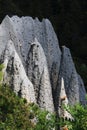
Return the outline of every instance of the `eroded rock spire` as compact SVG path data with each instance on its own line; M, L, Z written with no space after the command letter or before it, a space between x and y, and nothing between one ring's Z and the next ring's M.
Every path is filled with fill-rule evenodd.
M43 19L41 23L38 19L33 19L30 17L23 17L19 18L18 16L14 16L10 18L9 16L6 16L0 26L0 63L4 63L5 67L3 71L4 73L3 82L8 84L12 88L14 92L20 96L25 98L30 102L37 102L40 107L50 111L52 112L57 109L58 109L58 103L60 99L61 98L58 98L60 94L61 87L64 83L64 92L66 92L66 96L70 104L75 104L76 102L80 102L85 105L85 97L86 93L84 85L82 80L80 76L78 76L69 50L68 48L64 47L61 53L61 49L60 51L58 40L53 28L52 25L48 19ZM59 82L62 82L62 85L59 84Z
M69 105L68 107L69 104L67 96L65 91L64 80L62 76L61 81L61 88L59 100L59 116L65 119L73 121L71 120L75 120L74 119L71 115L68 110L69 110ZM65 108L66 108L66 109L65 110Z

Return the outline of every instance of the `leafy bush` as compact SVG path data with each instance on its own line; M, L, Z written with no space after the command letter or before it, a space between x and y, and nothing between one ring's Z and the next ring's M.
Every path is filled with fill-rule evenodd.
M87 106L83 106L80 104L79 104L74 105L76 106L70 107L70 111L69 111L74 119L74 121L71 121L60 119L60 126L63 127L61 126L67 125L68 129L71 130L87 130Z
M73 129L78 130L87 130L87 106L83 107L82 105L78 104L76 104L71 110L71 112L75 120L76 121L72 122Z
M50 130L55 127L55 114L52 114L47 111L43 110L38 107L39 106L33 103L28 104L26 100L27 99L20 98L17 96L16 95L7 85L1 85L0 88L0 130Z
M25 99L20 98L14 94L8 86L2 85L4 86L0 86L0 130L27 130L25 129L30 130L32 128L33 128L34 125L29 118L29 114L30 114L29 110L29 106L25 101Z
M11 91L11 89L7 86L3 85L5 86L0 86L0 130L50 130L55 127L55 114L52 114L47 111L43 110L41 110L38 106L33 103L29 104L26 101L26 99L19 98L19 97L15 95L15 93Z
M34 130L52 130L50 129L55 128L55 120L56 122L55 114L52 114L46 111L42 110L38 111L36 118L37 116L37 124Z

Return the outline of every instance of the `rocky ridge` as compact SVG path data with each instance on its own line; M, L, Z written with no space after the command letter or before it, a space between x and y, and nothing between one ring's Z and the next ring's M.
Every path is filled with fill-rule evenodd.
M40 107L52 112L56 110L57 112L60 104L60 94L61 92L61 96L64 90L67 97L68 102L72 105L76 103L77 102L81 102L82 104L86 104L85 96L86 94L85 88L83 82L81 78L77 73L71 56L70 52L68 48L64 46L63 45L62 50L60 50L58 40L53 28L49 20L47 19L43 19L41 23L38 19L39 18L33 19L30 17L22 17L20 18L16 16L11 17L11 18L7 15L0 26L0 63L4 63L4 67L3 72L4 72L3 83L6 83L10 85L10 86L16 94L27 99L29 103L30 102L34 102L37 103ZM63 77L64 83L64 88L62 92L61 91L61 81Z

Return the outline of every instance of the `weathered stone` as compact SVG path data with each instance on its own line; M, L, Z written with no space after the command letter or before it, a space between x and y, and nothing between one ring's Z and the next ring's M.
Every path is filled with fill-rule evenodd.
M49 20L45 19L41 22L37 19L34 20L30 17L24 17L20 18L16 16L11 17L10 19L7 15L6 17L1 24L1 44L0 57L1 61L5 63L7 65L4 69L5 74L4 77L4 82L8 83L12 86L14 86L12 88L15 92L23 97L25 96L21 93L25 91L26 95L29 96L23 88L27 89L27 84L26 79L29 80L33 83L35 92L35 97L38 103L42 108L46 108L47 110L54 111L54 108L52 94L52 88L57 87L57 83L59 70L61 54L58 44L58 41L51 24ZM20 70L20 66L18 69L18 65L23 67L24 73L26 73L21 76L19 75L23 72ZM14 47L10 47L9 42L10 39L13 45L14 43ZM19 59L16 58L14 52L18 55ZM56 84L51 84L51 80L53 82ZM35 40L35 37L38 41L38 42L33 40ZM19 64L18 60L22 62ZM55 78L53 76L55 72ZM23 76L26 74L26 78ZM9 57L10 58L5 58L5 57ZM39 45L36 44L39 43ZM54 82L54 78L55 80L55 82ZM3 35L3 40L2 38ZM4 38L4 43L3 41ZM51 74L52 71L52 76Z
M10 17L6 16L1 25L0 26L0 63L4 63L4 67L5 66L3 70L4 74L3 81L4 83L8 83L14 91L14 92L20 96L24 97L30 102L37 102L41 108L44 108L52 112L55 108L56 111L58 111L58 106L60 98L59 95L60 95L61 85L61 78L63 77L65 85L65 92L68 100L70 104L73 104L79 101L83 104L85 104L85 94L86 94L83 82L76 72L74 64L70 53L68 48L64 47L63 48L63 52L61 53L56 35L52 26L48 19L43 19L41 23L38 19L39 18L33 19L30 17L22 17L20 18L16 16Z
M73 121L74 119L71 115L66 109L68 109L69 111L69 106L67 105L69 105L67 96L65 90L64 80L61 76L61 87L59 99L59 107L58 112L59 110L59 116L65 119ZM64 108L65 106L66 108L65 110Z
M86 102L85 98L86 92L84 88L83 82L82 82L81 78L78 78L78 75L75 68L74 63L71 56L69 49L64 46L62 48L62 53L61 66L60 73L60 77L63 77L65 85L65 90L70 104L74 105L75 103L82 102L80 103L85 104Z
M84 85L84 84L80 76L81 75L78 75L79 85L79 97L81 104L86 105L87 103L86 95L87 95Z
M37 103L38 103L41 108L45 108L45 109L50 111L54 111L54 107L53 103L52 92L50 80L50 78L47 62L46 57L44 53L43 48L42 48L40 43L38 42L36 38L35 39L35 40L32 44L31 42L30 48L27 59L26 63L27 67L26 65L27 70L26 71L29 78L32 82L33 83L36 96Z
M15 93L22 97L27 99L28 102L36 102L34 90L33 85L30 81L27 76L24 68L22 64L21 60L16 51L14 45L14 44L11 40L9 41L8 42L7 47L4 54L4 77L3 81L11 86Z

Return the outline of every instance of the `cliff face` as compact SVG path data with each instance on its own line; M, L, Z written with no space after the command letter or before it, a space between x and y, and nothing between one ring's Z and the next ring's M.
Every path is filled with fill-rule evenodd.
M62 51L60 50L57 38L53 28L51 24L48 19L43 19L41 23L37 18L35 19L30 18L32 17L24 17L20 18L16 16L10 17L6 16L1 25L0 26L0 63L4 63L4 67L3 71L4 71L3 83L8 83L15 93L22 97L25 97L29 102L33 102L38 103L41 108L44 108L50 111L58 110L59 102L60 102L61 84L61 80L63 77L64 81L64 87L65 87L63 91L65 91L67 98L70 104L73 104L77 102L81 102L82 104L86 104L85 97L86 93L82 79L78 75L75 69L75 68L69 49L65 47L62 48Z

